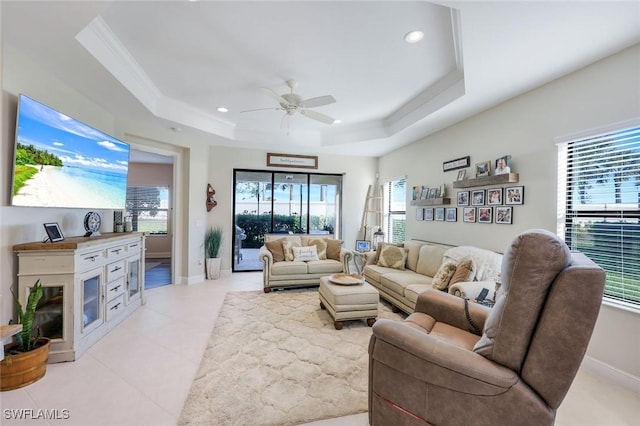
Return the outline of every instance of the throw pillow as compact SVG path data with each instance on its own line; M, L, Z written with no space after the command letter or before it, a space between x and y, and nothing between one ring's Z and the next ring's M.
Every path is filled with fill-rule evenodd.
M340 254L342 247L342 241L334 239L328 239L327 242L326 256L328 260L329 259L340 261Z
M391 243L379 242L376 250L375 253L374 263L376 263L376 265L379 261L380 255L384 246L389 245L395 246L398 247L402 247L402 245L399 245Z
M301 244L299 239L287 238L283 238L282 240L282 244L286 262L287 261L293 261L294 259L293 247L301 247Z
M285 255L283 249L282 239L276 239L278 240L266 241L265 244L266 248L271 252L274 262L279 262L285 260Z
M306 239L307 246L315 246L317 250L318 259L321 260L326 260L327 258L326 252L327 250L327 242L325 238L311 238L307 240Z
M433 278L432 283L432 287L441 290L447 290L450 281L456 270L457 266L455 262L451 261L444 261L441 265L435 276Z
M385 244L380 251L380 253L377 265L401 270L405 270L405 263L407 258L407 254L404 248Z
M476 272L474 263L472 259L468 258L458 264L454 274L451 278L449 284L450 285L454 284L458 282L463 282L472 281L474 277Z
M315 261L319 260L316 246L312 246L298 247L291 247L294 255L294 261Z

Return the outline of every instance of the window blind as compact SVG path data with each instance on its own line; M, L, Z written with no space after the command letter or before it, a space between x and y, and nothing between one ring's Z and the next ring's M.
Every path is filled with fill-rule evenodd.
M405 239L406 209L406 178L396 179L385 184L385 225L387 237L386 240L393 243L402 243Z
M559 144L559 177L561 182L559 196L564 222L560 224L559 231L571 249L581 251L608 272L605 293L607 298L640 308L640 126L633 127L569 141Z
M127 212L131 215L133 228L134 231L145 232L155 235L164 235L168 234L168 210L169 188L165 186L128 186L126 196L126 206Z

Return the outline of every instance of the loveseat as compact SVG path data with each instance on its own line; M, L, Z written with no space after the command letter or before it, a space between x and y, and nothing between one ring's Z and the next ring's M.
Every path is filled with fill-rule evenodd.
M265 234L265 244L259 250L259 259L263 264L263 282L264 292L268 293L274 288L303 287L319 285L321 277L337 273L349 273L349 265L353 256L352 251L342 247L342 241L333 238L329 235L311 235Z
M363 274L366 281L378 289L380 296L397 308L407 313L413 313L419 294L431 288L436 288L463 298L476 298L483 288L487 288L489 299L494 296L495 284L499 279L502 255L485 249L469 246L454 246L418 240L408 240L399 246L390 244L381 244L377 251L365 253L365 263Z

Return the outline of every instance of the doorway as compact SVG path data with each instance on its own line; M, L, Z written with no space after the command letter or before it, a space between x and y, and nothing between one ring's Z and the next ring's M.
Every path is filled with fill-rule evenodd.
M295 172L242 170L238 169L234 171L234 232L233 247L234 257L232 265L232 271L262 271L262 264L258 259L259 248L264 244L264 235L268 233L299 234L321 234L332 235L339 239L341 232L341 207L343 175Z

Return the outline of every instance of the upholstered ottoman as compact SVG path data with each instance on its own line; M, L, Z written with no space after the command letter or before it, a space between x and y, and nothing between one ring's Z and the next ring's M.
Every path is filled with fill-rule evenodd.
M354 320L363 319L367 320L368 327L375 323L378 313L379 293L374 287L362 280L361 284L349 285L336 284L332 282L329 276L320 277L319 295L320 303L320 307L327 310L334 320L334 326L336 330L341 330L343 326L342 322L348 320Z

